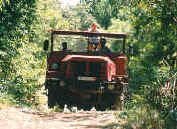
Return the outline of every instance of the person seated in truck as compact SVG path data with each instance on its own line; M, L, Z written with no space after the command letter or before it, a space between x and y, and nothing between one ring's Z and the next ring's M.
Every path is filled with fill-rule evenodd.
M98 45L100 41L99 37L97 36L89 36L88 39L88 50L91 51L95 51L96 50ZM91 26L91 30L90 28L89 32L94 32L92 33L96 32L99 32L97 28L97 24L94 22Z
M73 50L69 50L68 47L67 42L62 42L62 51L67 52L71 52Z
M104 38L103 37L100 41L100 48L99 52L104 53L108 53L112 51L106 46L106 39Z
M67 51L67 42L62 42L62 49L63 51Z

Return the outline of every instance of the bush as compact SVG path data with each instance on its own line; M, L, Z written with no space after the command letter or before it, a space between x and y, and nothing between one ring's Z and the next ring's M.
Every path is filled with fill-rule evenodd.
M130 110L126 110L123 112L118 113L117 117L125 120L124 124L120 125L123 127L121 128L130 129L164 129L164 125L165 125L164 121L160 116L159 112L157 110L153 110L150 106L146 104L147 105L143 105L137 106L135 107Z
M9 95L5 92L0 91L0 109L2 109L9 106L13 105L17 102L13 99L13 96L11 95Z
M176 129L177 125L177 87L176 83L177 77L177 69L174 68L169 65L164 61L161 66L157 66L145 67L143 65L139 64L136 65L137 69L132 72L131 70L130 75L131 80L130 81L131 93L132 95L131 100L126 103L125 104L125 108L128 109L128 114L132 116L128 120L132 119L132 121L136 121L138 123L144 123L142 124L138 124L139 129L140 128L153 128L155 127L150 125L154 123L153 121L159 120L162 122L157 124L156 129L166 128L167 129ZM142 112L138 109L145 110ZM158 114L155 117L154 114Z
M32 105L34 103L35 93L39 88L39 86L37 85L35 85L35 80L31 80L31 79L26 82L28 83L24 83L22 76L18 76L14 81L15 82L12 82L11 86L8 87L8 94L9 94L13 95L15 100L20 103L23 104Z

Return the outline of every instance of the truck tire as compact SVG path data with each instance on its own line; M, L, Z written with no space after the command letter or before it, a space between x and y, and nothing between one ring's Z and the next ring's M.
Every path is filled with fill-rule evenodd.
M99 111L105 111L108 107L109 106L103 105L96 105L96 110Z
M48 104L49 108L53 108L57 103L56 92L56 88L52 86L48 88Z
M124 104L127 98L128 92L128 85L126 84L122 84L122 88L120 94L118 94L114 96L115 100L115 102L113 106L112 107L113 110L122 110L122 109L124 106Z

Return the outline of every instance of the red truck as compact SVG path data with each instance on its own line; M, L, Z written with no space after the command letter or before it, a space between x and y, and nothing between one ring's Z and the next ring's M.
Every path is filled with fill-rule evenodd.
M96 33L80 31L73 31L51 30L51 40L44 40L44 50L48 52L47 61L46 77L45 86L48 91L48 106L52 107L58 104L62 109L66 103L69 106L76 106L88 110L94 106L95 106L97 110L105 110L106 108L110 108L117 109L121 107L121 102L125 91L128 85L128 76L126 72L127 57L125 53L125 41L127 36L126 34L104 33ZM116 53L114 52L101 52L98 50L90 51L88 37L93 37L91 36L103 37L106 39L117 39L121 40L122 45L121 52ZM86 39L84 43L82 41L80 44L83 43L87 48L83 50L73 51L67 49L67 45L72 43L72 36L80 36L74 39L78 40L82 37L82 38ZM59 42L59 40L63 42L63 49L58 50L54 50L55 43ZM65 37L69 37L70 43L65 42ZM59 47L61 48L61 42ZM75 45L73 44L71 48ZM50 47L50 50L47 49ZM78 43L75 41L74 43Z

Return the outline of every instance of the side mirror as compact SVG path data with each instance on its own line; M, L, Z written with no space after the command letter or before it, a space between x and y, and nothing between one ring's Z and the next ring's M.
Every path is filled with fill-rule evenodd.
M49 44L49 40L45 40L43 43L43 49L44 51L48 51Z

